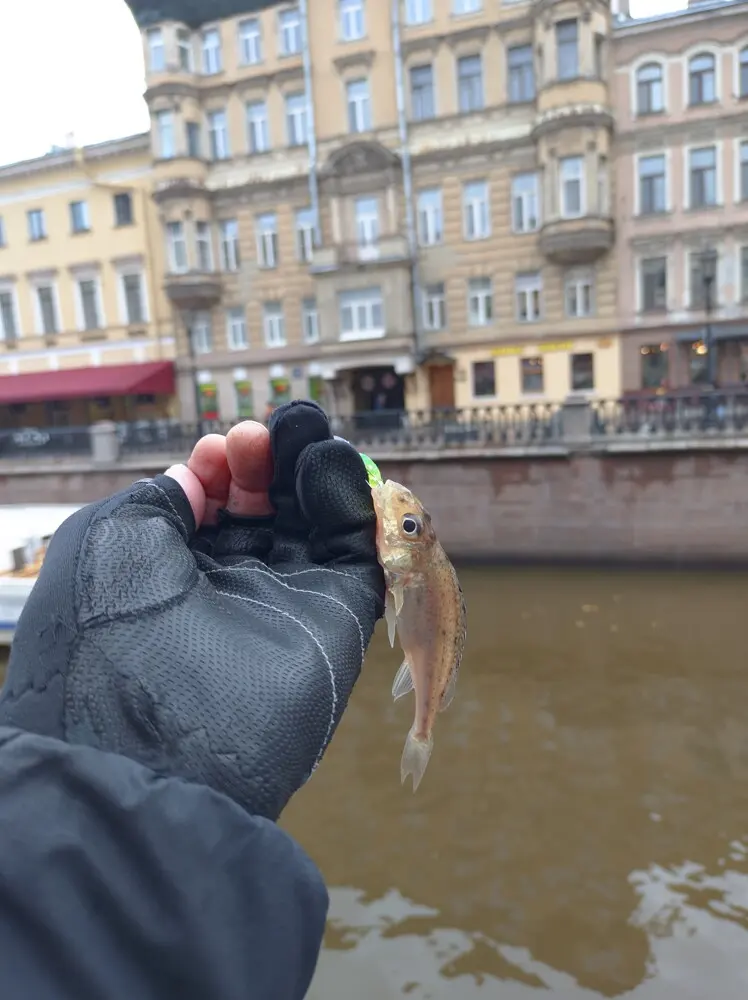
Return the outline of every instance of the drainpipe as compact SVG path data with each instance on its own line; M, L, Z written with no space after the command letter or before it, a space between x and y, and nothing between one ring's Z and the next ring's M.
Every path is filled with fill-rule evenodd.
M391 0L392 40L394 57L397 113L406 215L406 229L408 245L411 261L411 305L416 361L418 365L422 352L422 328L421 290L418 272L418 246L416 232L413 198L412 168L409 147L405 103L400 25L400 0Z
M319 214L317 144L312 85L311 58L308 41L309 37L308 24L308 0L299 0L299 10L302 29L302 61L306 98L309 168L309 186L310 200L314 221L314 246L318 248L321 244L321 232Z

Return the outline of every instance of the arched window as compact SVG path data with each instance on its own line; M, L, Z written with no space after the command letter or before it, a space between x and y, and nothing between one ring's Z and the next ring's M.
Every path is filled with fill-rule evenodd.
M692 57L689 62L689 104L698 105L710 103L716 101L716 84L715 57L710 53L701 53Z
M645 115L664 111L663 68L661 64L652 62L641 66L637 73L637 114Z
M748 96L748 45L739 52L739 93L742 98Z

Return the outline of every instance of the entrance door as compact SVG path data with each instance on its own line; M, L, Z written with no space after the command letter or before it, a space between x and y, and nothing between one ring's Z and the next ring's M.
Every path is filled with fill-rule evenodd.
M431 409L453 409L455 405L454 382L454 366L450 364L429 365L429 380Z

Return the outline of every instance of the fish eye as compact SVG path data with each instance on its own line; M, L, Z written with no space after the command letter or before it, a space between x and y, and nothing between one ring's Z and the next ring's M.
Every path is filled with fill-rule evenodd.
M401 524L403 532L408 536L414 537L420 534L421 526L418 520L414 515L406 514L402 519Z

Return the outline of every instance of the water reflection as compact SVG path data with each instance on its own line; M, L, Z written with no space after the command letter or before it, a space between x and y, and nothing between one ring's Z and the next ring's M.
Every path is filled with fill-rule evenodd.
M458 696L438 722L434 754L417 796L399 786L399 758L412 709L405 699L393 706L388 692L398 661L381 632L374 641L361 683L324 764L288 810L283 821L318 861L331 887L331 925L310 1000L349 998L524 998L541 993L570 1000L627 995L640 1000L748 997L748 749L743 617L748 589L746 577L506 570L462 572L470 618L469 644Z

